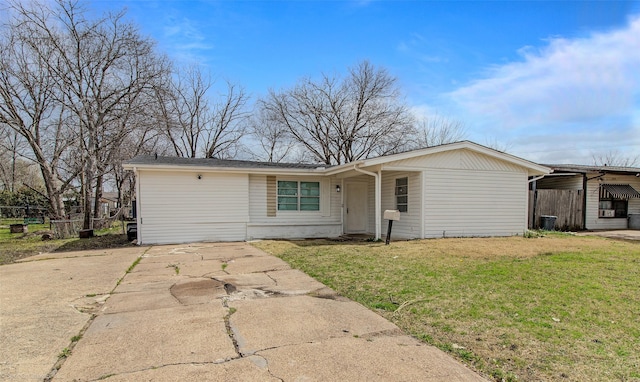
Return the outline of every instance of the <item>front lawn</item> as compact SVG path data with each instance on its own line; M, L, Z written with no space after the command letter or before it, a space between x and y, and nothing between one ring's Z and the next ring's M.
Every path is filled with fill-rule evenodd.
M281 258L344 295L371 308L417 338L449 352L490 378L508 381L621 381L640 380L640 248L640 244L599 238L552 234L545 237L443 239L397 242L391 244L318 241L257 241L256 246Z

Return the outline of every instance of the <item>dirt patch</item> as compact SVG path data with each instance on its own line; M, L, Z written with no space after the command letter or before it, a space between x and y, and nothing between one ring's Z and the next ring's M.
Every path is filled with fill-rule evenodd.
M225 284L219 281L211 279L203 279L199 280L189 280L174 284L170 289L172 296L178 300L181 304L186 305L208 303L218 298L226 295Z

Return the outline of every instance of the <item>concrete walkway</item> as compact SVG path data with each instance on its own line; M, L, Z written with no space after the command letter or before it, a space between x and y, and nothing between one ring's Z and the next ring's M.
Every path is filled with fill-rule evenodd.
M484 381L479 376L441 351L405 335L394 325L361 305L336 295L333 291L301 272L291 269L286 263L247 244L204 243L199 244L129 249L87 256L80 253L61 258L17 264L0 267L2 286L2 339L0 380L43 380L55 363L59 353L70 344L70 338L85 329L82 337L54 376L52 381L173 381L186 380L209 381L324 381L332 380L375 381ZM143 251L145 255L131 273L124 272ZM33 277L39 278L34 288Z
M600 231L588 231L578 232L577 235L582 236L598 236L616 239L629 240L636 241L640 241L640 230L602 230Z

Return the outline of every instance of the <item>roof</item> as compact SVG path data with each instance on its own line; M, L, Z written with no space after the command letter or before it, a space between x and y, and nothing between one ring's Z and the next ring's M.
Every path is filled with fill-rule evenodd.
M325 175L336 174L352 170L356 167L360 168L381 165L391 162L460 149L467 149L526 168L531 175L541 175L550 173L551 169L542 165L468 141L463 141L440 145L401 153L360 160L341 165L333 166L321 164L295 163L278 163L208 158L188 158L157 156L138 156L124 163L123 168L128 169L169 169L180 170L184 169L195 170L237 171L261 173L276 173L280 172L308 174L313 173Z
M627 174L634 175L640 173L640 168L638 167L607 166L584 165L568 164L546 164L544 165L554 170L554 172L563 172L586 173L590 172L609 173Z
M124 168L159 166L164 167L191 167L218 169L283 169L322 170L330 166L319 164L297 163L284 163L264 162L240 160L232 160L212 158L189 158L160 156L145 155L138 156L126 162Z
M473 151L501 160L523 167L529 170L531 175L541 175L550 173L551 169L543 165L538 164L513 155L509 154L469 141L461 141L459 142L449 143L405 152L366 159L333 167L327 171L330 173L337 173L354 166L365 167L380 165L395 161L404 160L431 154L460 149L467 149Z

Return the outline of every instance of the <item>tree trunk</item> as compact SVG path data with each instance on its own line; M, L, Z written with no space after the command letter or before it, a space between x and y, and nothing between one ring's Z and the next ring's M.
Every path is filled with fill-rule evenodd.
M66 217L66 212L62 192L55 175L48 166L41 164L40 166L41 172L47 192L49 207L49 216L50 220L64 220ZM72 235L68 226L64 223L57 225L57 234L62 238L66 238Z
M95 221L102 218L101 204L101 200L103 193L103 176L102 174L96 177L95 193L93 211L93 217ZM98 228L104 228L99 226ZM94 225L95 227L95 222Z
M83 229L93 229L92 214L92 205L91 201L92 197L92 193L93 165L92 166L93 159L90 155L85 162L84 177L84 185L83 189L84 193L83 210L84 215L83 224Z

